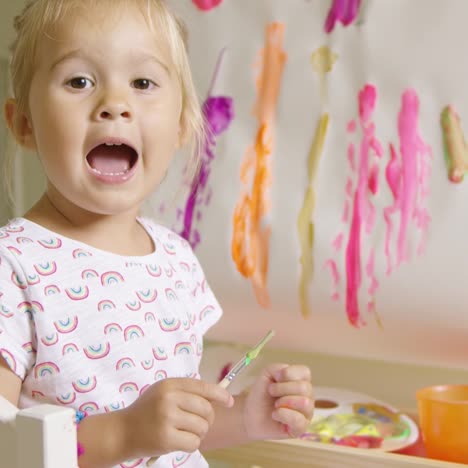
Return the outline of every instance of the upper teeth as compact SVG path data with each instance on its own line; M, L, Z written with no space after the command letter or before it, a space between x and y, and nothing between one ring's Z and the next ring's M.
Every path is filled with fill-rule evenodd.
M123 144L121 143L105 143L106 146L120 146Z

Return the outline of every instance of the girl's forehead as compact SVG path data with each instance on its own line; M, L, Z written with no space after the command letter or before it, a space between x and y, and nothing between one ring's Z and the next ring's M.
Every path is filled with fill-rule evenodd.
M105 53L110 50L117 52L141 48L151 51L158 56L169 66L173 60L168 32L157 26L160 22L151 22L136 6L128 7L121 6L110 13L100 6L89 8L77 8L61 18L46 30L41 44L37 44L44 54L48 54L51 50L77 48L99 54L99 50Z
M164 32L160 28L154 27L154 22L151 17L147 17L137 6L130 6L120 3L118 8L108 11L96 1L96 5L90 8L86 8L78 6L64 14L54 22L50 24L46 33L50 37L59 39L62 37L68 38L78 36L82 36L85 40L87 35L104 36L114 30L121 30L127 32L132 29L134 33L139 30L142 35L150 36L160 39L165 37Z

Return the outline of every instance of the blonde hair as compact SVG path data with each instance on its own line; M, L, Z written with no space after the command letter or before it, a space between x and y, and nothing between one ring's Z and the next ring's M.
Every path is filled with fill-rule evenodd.
M109 11L115 10L116 6L135 6L139 7L151 29L160 31L167 40L171 58L179 81L182 95L182 106L181 121L182 135L184 144L188 144L191 150L191 157L187 165L187 173L193 178L198 166L204 137L204 122L198 98L192 78L187 52L187 35L185 27L180 19L169 9L164 0L32 0L26 6L20 15L15 18L14 25L16 32L16 38L11 46L10 78L13 95L16 101L18 110L16 119L28 114L28 104L30 87L35 67L37 47L40 37L47 34L65 17L71 14L72 10L96 5L100 8L107 7Z

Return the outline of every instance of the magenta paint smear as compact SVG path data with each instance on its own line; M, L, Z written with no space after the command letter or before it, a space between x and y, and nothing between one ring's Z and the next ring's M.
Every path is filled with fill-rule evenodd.
M370 234L375 222L375 208L370 199L369 183L371 176L370 164L371 158L376 154L379 158L383 153L382 147L375 135L375 125L371 118L376 106L377 90L373 85L366 85L360 92L358 97L359 109L359 120L362 133L362 138L359 151L359 160L357 170L357 181L353 197L351 221L348 240L345 255L346 285L346 310L350 323L355 326L366 323L361 319L358 296L362 281L361 272L361 242L364 224L366 234Z
M326 33L331 33L333 30L337 22L340 22L345 27L351 24L358 17L361 0L333 0L326 19L324 28Z
M207 98L202 107L206 122L206 135L199 170L191 184L191 191L186 201L184 209L181 213L183 220L183 228L180 234L184 238L189 242L194 250L201 239L199 231L194 228L195 221L199 222L202 218L202 207L209 205L211 198L211 192L208 188L208 181L211 171L211 165L215 157L216 138L228 129L234 117L233 101L232 98L225 96L213 96L212 92L218 75L225 49L220 53Z
M348 226L347 237L343 231L336 236L332 243L334 250L339 253L344 242L346 246L344 253L346 287L346 310L349 322L354 326L359 326L366 323L361 316L359 304L359 293L363 280L362 276L363 262L361 248L364 236L371 234L376 222L376 210L371 199L377 193L378 187L379 162L383 153L383 147L376 137L375 125L372 119L377 100L377 90L373 85L367 84L360 92L358 97L359 119L357 123L354 119L348 123L347 128L349 134L355 135L360 129L361 139L357 147L352 141L348 144L347 158L352 175L347 177L345 188L345 198L342 218L342 222ZM378 287L378 282L374 270L375 254L372 248L367 259L365 272L370 284L368 292L373 296ZM338 288L339 276L337 262L330 258L325 265L330 268L335 291L331 296L335 300L339 297Z
M401 107L398 118L399 152L390 144L390 160L386 169L386 178L394 199L394 203L384 209L384 216L387 226L385 241L385 252L387 260L387 274L391 273L393 268L392 259L393 216L398 215L399 223L396 239L396 264L397 268L402 262L410 261L410 246L408 240L409 229L413 226L421 231L421 239L416 252L420 255L424 250L424 245L430 220L429 212L424 204L429 193L429 184L431 149L421 138L418 127L419 113L419 98L414 90L408 89L402 94Z
M359 137L356 130L360 130L360 143L357 152L351 142L348 146L348 159L350 170L354 177L349 176L346 181L345 192L344 211L351 210L347 236L343 231L333 239L332 246L338 255L342 240L346 245L344 256L346 287L346 312L350 323L354 326L358 327L366 323L361 313L359 300L363 283L367 284L367 310L375 315L377 323L381 326L375 303L375 298L380 285L376 272L377 246L372 246L364 251L363 247L368 245L377 223L384 222L386 227L384 252L387 263L387 275L393 270L392 259L396 258L396 266L410 259L409 237L413 230L419 230L421 234L417 252L419 256L424 250L424 245L430 221L430 217L426 205L429 192L429 179L431 172L431 149L422 139L419 132L419 99L415 91L411 89L405 90L401 98L401 108L398 115L397 124L399 139L398 150L393 144L389 144L389 157L385 169L385 180L393 200L392 204L378 211L372 201L380 191L379 177L383 151L383 146L376 136L376 127L373 117L377 102L377 89L368 83L360 92L358 97L359 111L358 129L352 124L348 124L347 129L350 136ZM330 268L334 287L338 289L337 276L329 262L339 265L338 261L331 259L325 264ZM331 297L336 300L337 291ZM341 220L347 225L348 218Z
M208 11L218 6L222 3L222 0L192 0L192 1L200 10L204 11Z

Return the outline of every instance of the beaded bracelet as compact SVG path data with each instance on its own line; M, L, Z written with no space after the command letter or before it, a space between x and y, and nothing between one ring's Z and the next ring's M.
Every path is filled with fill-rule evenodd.
M81 411L77 410L76 412L75 419L75 424L78 426L80 423L88 414L86 411ZM79 457L83 455L84 453L84 449L82 445L78 442L77 445L77 456Z

